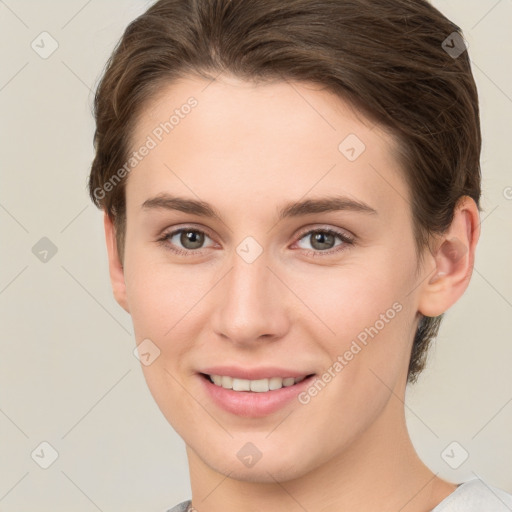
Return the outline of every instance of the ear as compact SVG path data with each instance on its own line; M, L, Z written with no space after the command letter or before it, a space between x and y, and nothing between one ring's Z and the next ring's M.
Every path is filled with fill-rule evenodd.
M452 223L446 231L436 239L435 248L425 256L425 268L429 275L422 285L420 292L418 311L425 316L432 317L440 315L450 308L462 295L467 288L472 274L474 264L476 247L480 234L480 223L478 209L474 200L467 196L462 196L456 206Z
M126 294L126 287L124 277L124 270L118 253L115 228L112 221L106 212L104 215L104 225L109 265L109 269L111 284L114 296L117 302L129 313L128 304Z

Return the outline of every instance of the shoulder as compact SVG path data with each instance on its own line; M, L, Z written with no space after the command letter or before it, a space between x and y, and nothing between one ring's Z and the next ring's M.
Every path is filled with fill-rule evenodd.
M191 503L190 501L185 501L168 510L167 512L186 512Z
M512 509L512 495L501 489L496 488L486 483L479 478L475 478L459 485L456 490L430 512L480 512L484 510L487 512L510 512Z

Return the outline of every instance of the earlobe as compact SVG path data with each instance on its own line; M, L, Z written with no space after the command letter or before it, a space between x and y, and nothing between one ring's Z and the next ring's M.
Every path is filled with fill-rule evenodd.
M109 263L109 271L112 289L116 301L129 313L124 276L124 270L118 253L115 228L113 223L107 213L104 213L104 225L107 250Z
M420 293L419 312L425 316L434 317L440 315L450 308L462 295L468 287L474 265L475 253L480 231L479 213L475 201L471 198L464 196L458 201L452 222L448 229L439 237L429 258L430 263L433 268L425 270L431 275L425 280Z

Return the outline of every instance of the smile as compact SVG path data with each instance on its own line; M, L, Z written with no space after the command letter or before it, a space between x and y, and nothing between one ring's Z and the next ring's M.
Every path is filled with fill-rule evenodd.
M226 412L239 417L254 418L262 418L272 414L286 407L296 407L301 406L296 397L308 387L314 379L316 374L307 374L276 368L271 368L250 370L230 367L217 367L198 373L202 388L213 404Z
M213 375L207 375L212 383L222 388L237 391L254 392L259 393L277 390L286 387L290 387L303 381L307 376L295 377L275 377L252 380L237 378L229 376Z

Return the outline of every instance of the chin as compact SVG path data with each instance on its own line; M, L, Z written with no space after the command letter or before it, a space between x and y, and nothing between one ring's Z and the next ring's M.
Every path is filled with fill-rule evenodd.
M265 464L261 459L253 468L243 468L239 461L235 461L231 464L224 462L215 461L213 464L208 464L208 461L204 461L215 471L232 479L243 482L258 483L266 484L265 483L273 484L277 482L284 482L296 479L306 474L307 470L291 463L285 466L283 461L266 461Z
M271 444L258 443L262 450L257 452L255 447L245 440L241 442L232 440L229 444L219 445L220 450L212 450L205 454L203 445L199 451L195 450L196 456L207 466L214 471L223 475L242 482L265 483L285 482L299 478L305 475L321 464L320 460L316 465L312 453L309 453L309 457L305 458L303 443L297 442L295 450L288 447ZM234 456L227 456L227 454L234 454ZM249 459L252 454L253 460Z

